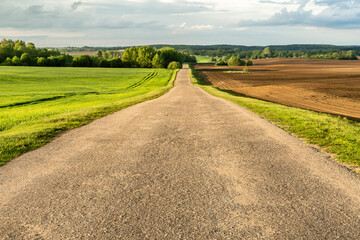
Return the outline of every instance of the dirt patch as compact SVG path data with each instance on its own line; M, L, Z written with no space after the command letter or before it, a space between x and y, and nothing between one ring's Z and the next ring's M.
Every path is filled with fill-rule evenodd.
M263 59L254 61L255 65L248 68L251 74L231 73L226 73L226 71L241 71L244 67L216 67L210 64L204 65L197 65L196 68L205 78L215 86L225 90L229 90L249 96L290 106L339 115L346 116L352 119L360 120L360 61L322 60L292 59Z

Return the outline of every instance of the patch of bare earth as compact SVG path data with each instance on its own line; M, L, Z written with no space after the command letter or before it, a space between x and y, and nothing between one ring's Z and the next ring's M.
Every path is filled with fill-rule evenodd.
M203 76L216 87L227 90L231 90L238 93L257 98L290 106L339 115L346 116L353 119L360 120L360 61L332 60L281 59L263 59L254 61L254 66L248 67L252 74L230 73L225 73L225 71L232 70L242 70L244 67L215 67L211 65L197 65L196 69L200 71Z

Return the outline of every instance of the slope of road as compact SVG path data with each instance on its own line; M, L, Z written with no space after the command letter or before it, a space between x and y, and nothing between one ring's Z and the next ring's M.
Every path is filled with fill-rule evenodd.
M211 96L189 83L188 72L185 68L179 72L176 87L160 98L133 106L98 120L86 126L67 132L49 144L15 159L0 169L0 239L224 239L255 238L292 239L296 238L315 239L360 239L360 178L334 162L326 156L252 113L228 101Z

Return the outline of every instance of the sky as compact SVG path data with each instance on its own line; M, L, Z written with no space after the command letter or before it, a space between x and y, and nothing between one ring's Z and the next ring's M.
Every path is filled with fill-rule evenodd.
M312 44L360 45L360 0L207 0L100 0L0 0L0 38L19 39L34 43L39 47L94 46L126 46L156 44L186 44L207 45L214 44L259 45Z

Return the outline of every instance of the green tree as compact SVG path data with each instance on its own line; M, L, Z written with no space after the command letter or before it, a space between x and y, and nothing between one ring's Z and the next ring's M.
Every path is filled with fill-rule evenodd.
M263 53L262 53L264 57L269 57L269 59L272 55L272 52L270 48L271 47L266 47L263 51Z
M122 60L126 66L133 67L137 67L139 66L136 60L137 60L138 56L138 52L136 47L132 47L125 50L122 56Z
M139 66L143 68L151 68L152 66L152 61L156 53L156 49L148 46L142 46L144 47L137 48L138 53L137 56L136 61Z
M155 68L164 68L164 60L159 53L157 53L152 60L152 66Z
M183 55L179 52L177 51L173 48L165 47L160 50L163 57L165 66L166 66L170 65L168 64L174 61L177 62L183 63Z
M103 52L100 50L98 50L97 54L98 58L103 58Z

